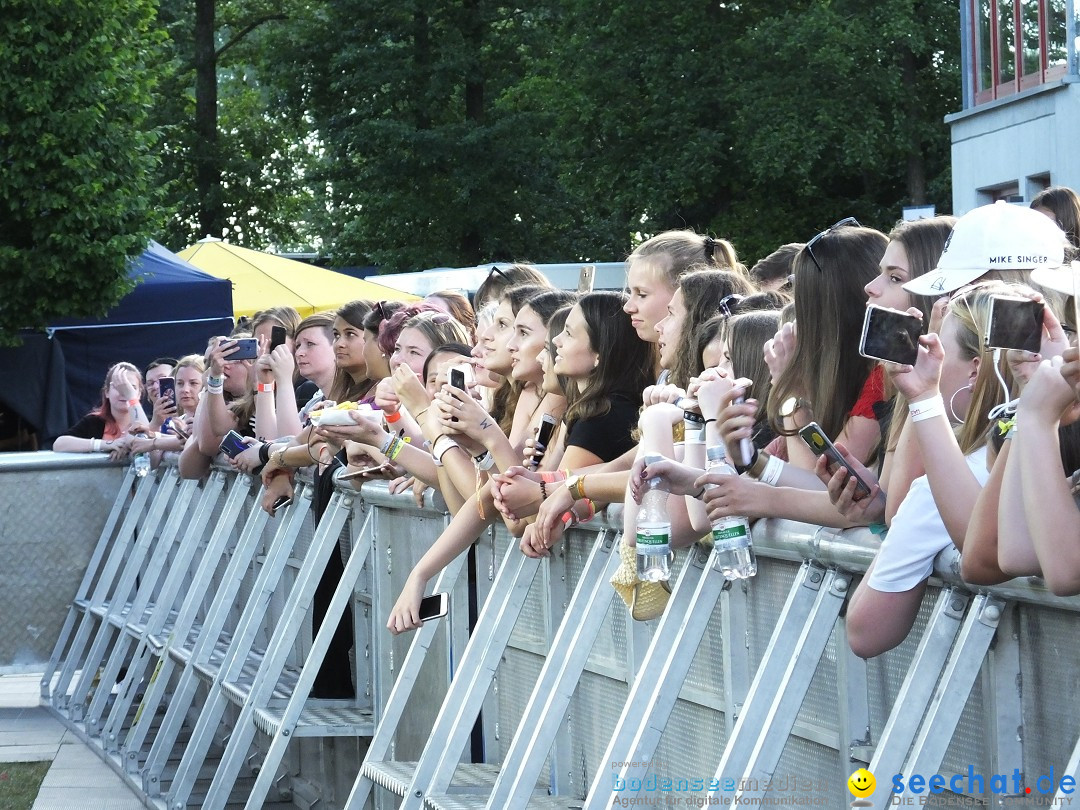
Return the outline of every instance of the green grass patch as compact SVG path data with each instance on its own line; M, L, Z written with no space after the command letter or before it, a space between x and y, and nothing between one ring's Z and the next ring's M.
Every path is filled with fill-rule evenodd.
M31 810L45 776L52 763L48 760L38 762L0 763L0 810Z

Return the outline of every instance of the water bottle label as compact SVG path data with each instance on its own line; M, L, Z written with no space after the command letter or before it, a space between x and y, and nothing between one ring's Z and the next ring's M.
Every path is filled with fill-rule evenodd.
M639 528L636 534L636 541L639 546L665 546L669 544L669 529L647 529Z
M748 547L751 543L746 525L740 522L726 527L714 529L712 535L714 549L720 551L728 551Z

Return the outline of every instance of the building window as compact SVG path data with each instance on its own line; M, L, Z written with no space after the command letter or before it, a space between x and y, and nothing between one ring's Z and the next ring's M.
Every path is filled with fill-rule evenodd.
M975 104L982 103L1007 96L1057 79L1065 75L1068 63L1067 32L1067 19L1069 0L968 0L973 22Z

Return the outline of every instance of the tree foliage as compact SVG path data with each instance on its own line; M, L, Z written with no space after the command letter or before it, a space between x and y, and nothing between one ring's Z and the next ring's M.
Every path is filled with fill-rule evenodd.
M148 28L145 0L131 8L115 53L98 36L122 13L110 0L90 24L51 20L57 3L49 0L0 22L15 49L0 51L16 104L2 139L16 145L22 180L2 179L6 204L26 212L15 231L39 228L51 238L57 191L77 184L39 173L40 166L70 166L99 206L111 204L109 172L78 172L93 110L109 109L108 123L128 122L101 158L144 170L152 132L158 131L156 185L165 195L167 223L158 238L176 250L209 233L253 248L322 248L336 265L378 263L385 272L503 260L609 260L624 257L636 240L668 228L688 227L731 238L748 264L784 242L802 240L845 215L886 230L909 201L949 208L949 134L942 117L959 107L959 36L955 4L938 0L754 0L658 0L646 8L616 0L538 0L523 7L487 0L161 0L156 25L166 45L152 62L143 46ZM97 245L134 229L96 218L82 240ZM121 184L130 197L124 213L145 224L152 196ZM95 58L122 60L116 69L98 69L67 44L70 37L99 50ZM161 77L148 120L140 116L150 75ZM33 100L69 87L78 100L57 105ZM4 244L16 244L4 221Z
M9 341L20 327L38 327L59 316L101 315L127 291L126 266L128 259L141 253L159 221L152 178L154 133L145 126L152 82L149 66L157 39L152 0L78 0L6 1L0 19L0 97L3 105L0 132L0 336Z
M280 104L283 89L265 80L275 74L275 32L304 26L304 5L297 2L265 2L261 0L161 0L158 25L168 38L161 64L162 83L152 111L153 122L164 133L159 150L161 166L157 181L168 190L170 218L159 240L178 251L207 234L258 249L274 246L280 249L308 247L315 235L307 223L313 206L308 176L313 160L309 121L303 112ZM209 19L206 32L196 28L199 15Z

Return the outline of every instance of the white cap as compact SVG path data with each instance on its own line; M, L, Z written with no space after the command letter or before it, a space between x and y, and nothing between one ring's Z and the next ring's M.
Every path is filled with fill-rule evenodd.
M904 289L914 294L934 297L949 293L976 280L991 270L1030 270L1060 267L1064 258L1065 234L1049 217L1026 207L1000 201L976 208L958 219L948 239L936 269L904 284Z
M1069 265L1064 265L1058 268L1042 267L1035 270L1032 274L1031 280L1040 286L1069 295L1074 295L1080 288L1080 261L1074 261Z

